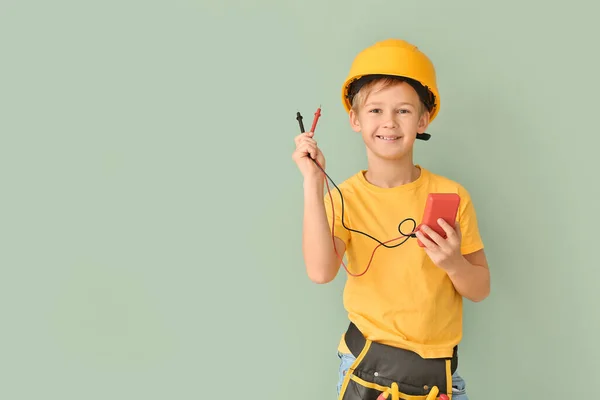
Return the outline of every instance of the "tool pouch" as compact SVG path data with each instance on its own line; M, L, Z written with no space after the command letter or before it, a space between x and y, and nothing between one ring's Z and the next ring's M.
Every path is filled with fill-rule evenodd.
M417 400L452 399L452 375L457 367L457 347L451 358L424 359L414 352L366 340L362 334L355 325L351 323L345 335L346 344L356 358L356 360L345 375L340 393L339 400Z

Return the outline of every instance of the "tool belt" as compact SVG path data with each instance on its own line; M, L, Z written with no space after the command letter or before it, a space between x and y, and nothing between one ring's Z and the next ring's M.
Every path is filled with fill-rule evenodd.
M345 341L347 346L356 359L345 375L340 393L339 400L417 400L452 399L452 376L458 365L457 347L455 347L452 358L444 358L426 359L411 351L367 340L354 324L351 323L345 335Z

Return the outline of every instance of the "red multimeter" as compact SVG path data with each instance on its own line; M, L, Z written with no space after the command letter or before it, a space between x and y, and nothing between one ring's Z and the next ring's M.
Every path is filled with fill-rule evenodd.
M456 219L460 202L460 196L455 193L431 193L428 196L422 221L416 229L417 232L422 225L427 225L437 233L444 238L446 238L446 234L442 227L440 227L437 221L440 217L453 227L455 226ZM417 239L419 247L424 247L424 245L421 241ZM430 239L430 237L423 232L426 238Z

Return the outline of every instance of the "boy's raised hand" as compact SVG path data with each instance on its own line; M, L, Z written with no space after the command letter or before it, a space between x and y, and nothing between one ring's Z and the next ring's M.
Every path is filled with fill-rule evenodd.
M464 259L461 253L461 244L462 238L460 225L457 221L454 228L443 219L439 219L438 223L446 233L446 240L432 229L424 224L419 231L415 232L417 237L425 245L424 249L435 265L447 272L452 272L457 267L464 263ZM425 233L430 239L426 238Z
M296 162L304 178L317 178L323 175L323 173L319 167L315 164L311 158L315 159L325 170L325 159L314 138L314 132L307 132L296 136L295 140L296 148L292 155L292 159Z

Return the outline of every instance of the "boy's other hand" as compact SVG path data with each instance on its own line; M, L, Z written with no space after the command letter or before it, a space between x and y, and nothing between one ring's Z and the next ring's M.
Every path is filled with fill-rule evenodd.
M428 226L424 225L420 227L422 231L417 231L416 235L424 245L424 249L435 265L447 272L452 272L464 264L464 259L461 253L461 245L462 237L460 229L460 225L457 221L454 228L443 219L439 219L438 223L446 233L446 240L444 238ZM425 233L429 239L424 235Z
M296 136L295 140L296 148L292 155L292 159L296 162L304 178L317 178L324 175L321 170L311 159L315 159L325 170L325 159L314 138L314 132L307 132Z

